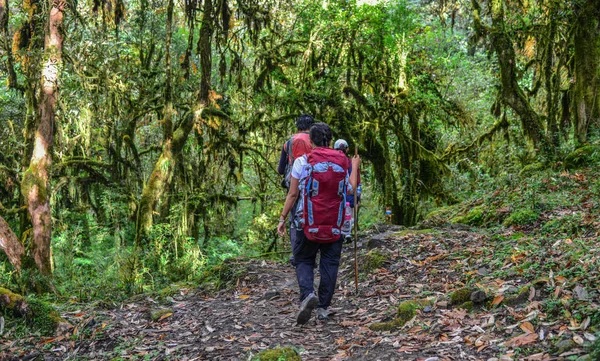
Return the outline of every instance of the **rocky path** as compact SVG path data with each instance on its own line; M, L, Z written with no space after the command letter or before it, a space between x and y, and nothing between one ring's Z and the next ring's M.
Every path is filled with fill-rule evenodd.
M210 294L195 290L181 289L161 303L149 298L138 299L109 310L84 310L63 315L75 326L65 335L47 339L34 338L3 343L2 355L15 360L248 360L263 349L288 346L295 348L304 360L418 360L422 361L461 360L544 360L575 359L586 354L586 346L595 338L588 329L590 320L573 324L566 319L551 319L543 305L552 281L555 285L562 279L545 280L546 284L535 284L525 274L520 277L510 274L503 280L497 277L515 254L502 255L497 263L498 246L485 234L460 230L410 231L390 229L366 237L359 243L361 271L358 296L354 289L353 253L349 246L344 253L337 290L332 308L335 313L327 322L312 320L302 327L295 324L298 294L294 271L290 265L261 261L236 262L230 265L240 272L233 289ZM595 291L590 289L586 294L588 306L597 308ZM561 292L573 299L578 295L565 284ZM405 314L397 314L398 305L411 309ZM373 323L389 322L375 331ZM469 291L455 292L466 285L470 285Z

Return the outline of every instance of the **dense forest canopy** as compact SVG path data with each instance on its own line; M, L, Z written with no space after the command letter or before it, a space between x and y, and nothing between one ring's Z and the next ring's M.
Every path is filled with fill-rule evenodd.
M234 249L253 249L259 253L273 251L277 244L275 225L284 196L275 167L282 145L295 130L294 119L303 112L331 125L336 138L344 138L362 154L371 222L381 219L387 207L392 211L391 223L413 226L433 207L454 203L485 178L496 178L532 163L545 167L558 166L575 147L584 147L597 132L600 115L600 5L596 0L540 1L489 0L381 1L170 0L16 1L0 0L0 235L4 281L41 292L57 287L52 277L85 285L83 274L134 292L157 280L181 279L198 272L211 257L226 256Z

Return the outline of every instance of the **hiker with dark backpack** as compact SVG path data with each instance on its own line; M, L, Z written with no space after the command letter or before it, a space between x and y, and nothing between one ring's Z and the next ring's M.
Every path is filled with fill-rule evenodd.
M291 178L291 172L295 159L299 158L306 154L311 152L312 147L309 135L309 131L314 122L314 118L311 116L306 114L302 114L295 121L297 132L284 143L282 149L278 166L278 173L283 176L281 185L289 191ZM294 209L291 210L289 223L290 229L290 242L293 250L295 244L296 234L295 225L293 221L294 215ZM294 258L292 254L290 260L293 266L294 263Z
M310 139L314 147L311 153L296 159L292 168L290 185L277 230L282 237L286 232L285 220L298 199L294 220L296 227L296 241L293 247L293 255L295 259L296 274L300 290L300 308L297 318L297 324L305 324L310 318L315 307L318 320L328 320L328 310L334 293L340 261L342 246L341 228L344 218L347 191L349 183L355 190L357 185L357 172L348 173L349 165L345 153L329 148L332 137L331 129L325 123L316 123L310 130ZM317 297L313 289L315 260L318 252L320 252L320 262L319 266L320 280ZM357 170L360 164L360 158L357 154L352 160L352 169Z

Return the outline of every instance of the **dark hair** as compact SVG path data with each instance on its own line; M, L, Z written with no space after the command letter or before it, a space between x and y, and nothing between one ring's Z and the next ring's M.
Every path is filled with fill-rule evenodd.
M314 123L314 119L311 115L305 114L301 114L303 115L298 116L295 123L298 130L307 130L311 128L311 127Z
M328 147L332 139L332 134L331 130L327 124L320 122L313 125L310 129L310 138L313 143L318 147Z

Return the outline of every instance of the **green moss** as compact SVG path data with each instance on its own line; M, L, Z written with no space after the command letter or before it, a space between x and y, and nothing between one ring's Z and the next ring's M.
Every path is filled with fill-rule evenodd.
M471 312L473 310L473 306L474 306L472 301L467 301L457 307L458 308L463 309L469 312Z
M450 220L451 223L456 224L464 224L476 226L480 225L485 221L485 217L488 212L486 205L480 205L472 208L466 215L460 216L455 217Z
M253 361L300 361L302 360L298 353L294 349L290 347L286 347L284 348L280 348L270 349L262 351L250 359Z
M475 290L469 287L465 287L457 290L453 292L450 296L450 304L453 305L460 305L465 303L466 302L470 301L471 293Z
M158 309L160 310L155 310L150 313L152 321L157 321L162 317L166 315L174 313L173 312L173 310L169 309Z
M434 232L434 230L432 229L421 229L417 230L407 229L408 230L403 230L392 234L393 237L401 237L409 235L414 235L429 234Z
M416 314L416 310L424 308L426 306L433 306L433 301L426 299L420 299L418 300L410 300L400 303L397 309L396 316L393 321L387 322L374 323L368 326L372 331L390 331L402 327L413 318Z
M535 211L528 209L524 209L522 210L518 210L512 213L503 223L504 226L521 225L525 225L530 224L538 220L539 216Z
M440 225L447 223L449 218L455 213L456 213L457 205L453 205L451 206L441 207L434 210L427 214L424 220L427 224Z
M0 297L2 297L4 301L0 304L7 310L12 310L16 304L18 302L22 302L24 301L24 297L14 293L11 291L7 289L3 288L0 287Z
M386 256L380 251L375 249L370 251L365 255L364 264L362 268L364 273L369 273L376 269L380 268L386 260Z
M27 299L31 311L27 318L28 322L32 325L34 329L39 331L44 335L50 335L54 334L59 323L64 322L60 315L53 306L41 300L35 299Z

